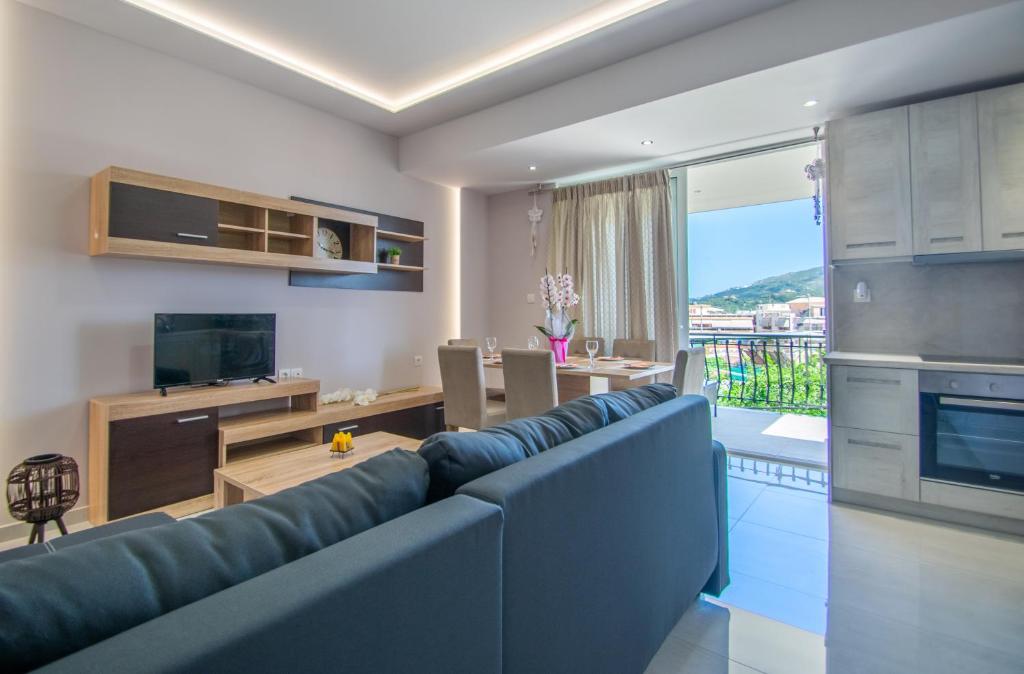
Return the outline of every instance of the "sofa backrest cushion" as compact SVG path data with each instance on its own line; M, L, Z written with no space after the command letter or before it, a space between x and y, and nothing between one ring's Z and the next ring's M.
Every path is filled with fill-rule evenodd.
M511 435L479 431L474 433L444 432L433 435L422 444L417 453L429 464L430 477L427 500L432 503L453 495L458 486L527 457L526 451L521 443Z
M430 466L429 503L452 496L459 487L473 480L602 428L613 422L662 402L675 398L675 388L669 384L654 384L628 390L579 398L563 404L539 416L518 419L470 433L446 432L433 435L424 442L418 451Z
M124 533L46 555L0 564L0 671L21 671L34 668L198 600L255 577L423 506L429 478L426 463L416 454L395 449L348 469L263 498L164 526Z
M593 397L605 407L609 423L615 423L653 406L670 400L676 397L676 388L672 384L664 383L657 383L639 387L602 394Z

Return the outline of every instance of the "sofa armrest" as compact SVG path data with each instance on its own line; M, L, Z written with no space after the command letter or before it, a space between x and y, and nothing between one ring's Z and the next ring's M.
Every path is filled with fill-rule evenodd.
M415 511L148 622L48 665L41 672L244 672L261 671L344 672L436 671L473 673L500 671L500 566L502 513L498 508L464 496L455 496Z
M712 441L715 476L715 483L718 535L718 558L716 567L704 588L702 592L718 597L730 583L728 558L729 536L727 490L728 464L726 447L717 441Z
M674 399L463 485L459 492L499 505L504 512L503 543L503 664L506 672L588 672L593 673L642 672L669 632L704 587L718 562L719 532L708 401L693 395Z

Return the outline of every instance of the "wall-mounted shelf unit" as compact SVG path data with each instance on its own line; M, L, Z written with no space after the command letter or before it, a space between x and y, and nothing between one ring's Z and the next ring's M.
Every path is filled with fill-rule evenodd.
M331 227L340 238L346 250L352 249L359 259L369 258L375 260L378 273L372 276L324 274L312 274L296 268L290 275L290 284L296 286L348 289L401 291L423 292L425 246L424 223L406 218L370 212L339 205L293 197L294 201L347 211L355 211L375 218L378 223L375 240L348 241L349 231L346 227ZM387 263L386 250L394 246L401 248L401 264L395 265Z
M115 256L286 269L337 275L376 274L377 217L362 212L294 201L116 167L108 167L93 177L89 253L94 256ZM314 238L319 224L344 229L348 243L345 247L346 259L325 259L317 256Z

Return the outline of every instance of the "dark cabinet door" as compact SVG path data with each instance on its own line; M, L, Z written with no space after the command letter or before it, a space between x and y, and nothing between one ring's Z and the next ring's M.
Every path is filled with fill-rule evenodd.
M109 236L198 245L217 245L219 204L216 200L167 191L112 182L110 189Z
M218 436L218 408L208 408L110 422L108 496L108 519L114 519L213 493L213 471L217 466Z
M424 439L437 432L444 430L443 404L431 404L422 406L380 414L324 426L324 443L331 442L335 433L342 430L353 433L353 437L381 431L418 439Z

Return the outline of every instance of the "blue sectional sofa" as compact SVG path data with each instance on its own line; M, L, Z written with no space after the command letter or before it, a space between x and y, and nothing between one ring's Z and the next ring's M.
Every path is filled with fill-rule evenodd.
M0 671L22 671L39 666L52 672L331 671L360 672L642 672L667 634L700 591L718 594L728 582L724 449L711 442L708 402L697 395L678 398L670 385L657 385L576 400L538 417L513 421L478 433L441 433L425 441L418 455L396 450L339 473L269 497L191 519L120 533L45 555L0 564Z

